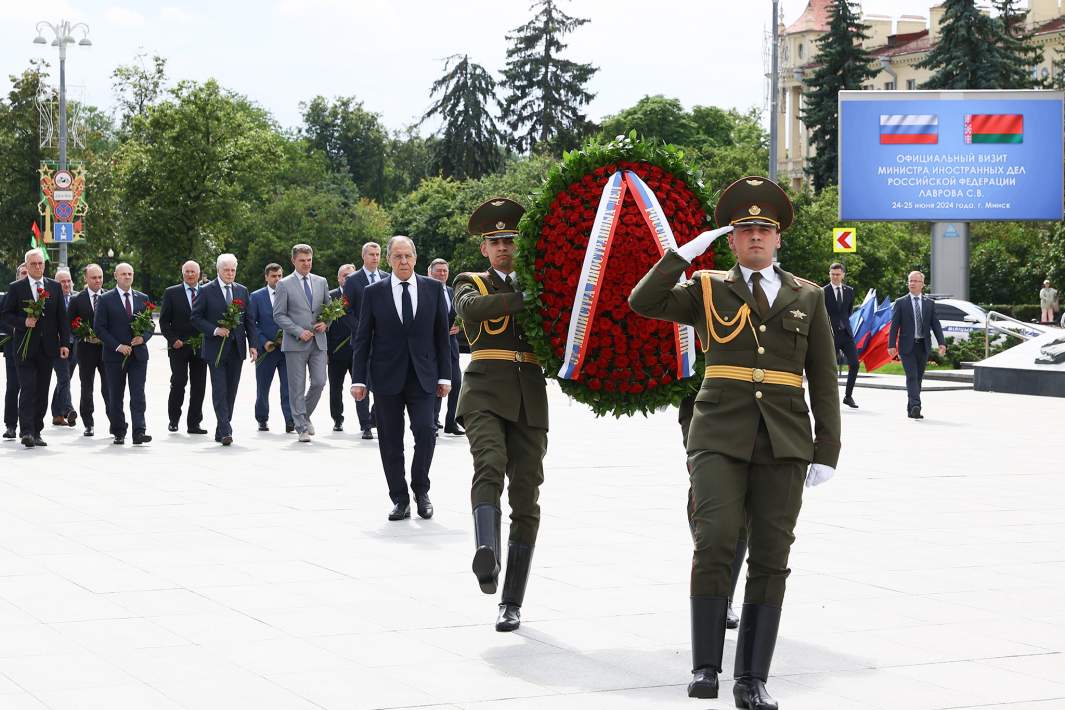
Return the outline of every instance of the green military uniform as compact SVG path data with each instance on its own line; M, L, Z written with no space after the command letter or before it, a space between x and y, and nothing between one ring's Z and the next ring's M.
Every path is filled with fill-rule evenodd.
M472 361L465 371L455 417L464 425L475 465L471 492L477 547L473 567L483 592L495 594L501 558L500 527L500 499L507 479L511 518L507 568L497 629L505 632L517 628L540 518L539 487L543 481L542 461L547 448L548 410L545 375L515 319L524 307L523 296L510 277L492 269L483 273L464 273L455 278L455 308L469 341ZM514 239L523 208L513 201L497 198L480 206L470 219L469 230L487 240Z
M694 326L705 351L706 368L687 436L695 545L691 577L694 679L688 693L697 697L716 697L736 532L746 521L749 537L748 575L736 659L736 699L751 689L739 681L766 681L788 574L787 564L808 464L812 462L835 468L840 450L840 414L834 344L821 288L773 266L780 288L770 306L757 279L757 294L749 287L738 263L730 272L697 272L689 282L677 284L689 262L671 249L634 288L628 303L640 315ZM723 192L716 210L718 224L772 226L781 231L791 224L792 208L785 193L772 181L755 177L739 180ZM697 695L700 671L713 671L712 695ZM766 693L764 705L744 694L742 707L776 708ZM804 395L803 374L808 382L809 406Z

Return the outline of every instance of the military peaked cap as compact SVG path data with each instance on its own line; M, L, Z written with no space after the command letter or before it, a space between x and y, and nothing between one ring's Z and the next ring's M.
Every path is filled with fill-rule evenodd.
M778 184L767 178L758 176L749 176L740 179L730 185L721 193L715 209L715 220L719 226L734 225L753 225L772 226L783 232L792 224L794 215L792 203L785 192Z
M512 239L517 236L519 222L526 209L518 203L507 198L497 197L485 202L474 211L469 220L468 229L471 234L480 235L489 240L502 239Z

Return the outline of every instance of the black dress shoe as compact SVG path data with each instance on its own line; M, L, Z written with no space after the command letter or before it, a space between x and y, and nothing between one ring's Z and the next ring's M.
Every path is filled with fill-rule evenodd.
M221 437L220 442L223 446L229 446L232 444L233 440L232 436L228 435Z
M336 432L341 432L343 431L343 427L341 423L335 423L333 427L333 431Z
M258 423L258 431L269 431L269 428L267 422L263 421Z
M68 427L73 427L76 425L77 417L77 413L72 410L66 416L66 423Z
M762 680L755 678L745 677L736 679L733 687L733 691L736 707L748 710L778 710L778 703L768 693Z
M94 430L93 426L90 425L85 427L85 432L84 430L83 436L88 437L93 437L94 435Z
M843 398L842 403L852 408L858 408L858 406L854 400L852 396L847 396Z
M295 427L294 423L287 423L285 427L285 432L288 433L292 433L295 431Z
M719 687L718 672L712 668L701 668L694 671L692 679L688 685L687 693L689 698L708 699L714 699L718 697Z
M35 445L35 437L31 435L25 435L21 437L21 444L28 448L33 448Z
M363 440L373 440L374 437L370 429L363 429L361 437Z
M424 519L431 519L433 515L434 511L433 507L427 495L416 497L416 504L418 515Z
M499 632L511 632L517 630L520 626L520 606L515 604L507 603L501 603L499 606L499 611L495 628Z
M410 518L410 507L409 503L397 503L389 514L387 519L390 521L396 521Z
M455 435L462 436L466 434L464 430L456 425L450 426L444 426L444 433Z
M909 418L918 419L923 419L923 416L921 414L921 406L915 406L909 409L908 416Z
M739 616L734 611L731 600L729 600L726 613L726 620L725 625L727 629L735 629L739 626L740 620Z
M143 432L134 432L132 436L132 444L139 445L144 443L148 443L152 441L152 437Z
M124 435L115 435L113 441L113 445L124 445L125 438Z
M175 422L170 422L168 425L168 431L171 432L177 432L179 427L177 423Z
M207 430L201 427L197 426L191 426L187 429L187 433L192 434L201 435L208 434Z
M3 435L3 439L13 439L17 438L16 431L14 427L7 427Z
M39 436L34 437L33 443L35 447L44 447L48 444Z

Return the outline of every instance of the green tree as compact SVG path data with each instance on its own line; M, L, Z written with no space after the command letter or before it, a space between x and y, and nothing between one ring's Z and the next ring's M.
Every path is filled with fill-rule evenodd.
M39 197L39 167L44 155L40 147L39 120L36 98L47 75L47 63L31 62L29 68L19 75L9 77L11 88L5 100L0 99L0 235L0 258L9 275L14 272L12 267L20 263L29 244L31 225L39 218L37 208Z
M979 222L971 224L970 265L970 299L980 304L1022 304L1035 302L1038 291L1033 285L1041 283L1044 277L1039 264L1040 247L1045 241L1049 231L1045 225L1038 223L1010 222Z
M495 81L483 67L469 61L468 55L453 55L445 60L445 74L431 86L431 96L441 95L422 117L421 123L436 116L442 123L434 148L432 168L434 173L459 179L477 178L500 169L502 162L501 144L504 138L492 115L489 104L494 103Z
M502 117L512 133L511 144L519 152L528 152L536 148L561 150L575 147L591 128L581 109L595 96L584 88L598 70L595 66L563 59L560 55L567 46L561 38L586 23L588 19L572 17L561 11L555 0L538 0L530 7L536 13L531 20L508 34L507 60L501 85L509 91L502 104Z
M149 107L145 116L133 118L131 136L118 151L118 179L123 197L121 228L128 253L122 253L137 265L143 287L150 290L175 277L182 262L192 257L210 265L218 253L232 250L250 214L262 206L271 194L283 155L281 135L265 111L238 94L223 89L213 79L203 83L183 81L170 91L170 99Z
M974 0L944 0L945 9L940 31L940 39L925 58L914 66L932 71L930 78L920 87L926 89L1013 89L1031 86L1030 61L1017 47L1012 38L1007 38L1001 21L980 10Z
M816 67L804 93L805 104L800 118L810 131L810 143L814 150L806 169L816 191L838 182L838 93L842 90L857 90L877 72L871 68L871 57L861 44L869 38L868 27L860 21L860 9L850 0L836 0L831 5L829 30L817 40L818 51L814 61Z
M132 63L118 66L112 73L112 86L117 108L120 113L120 125L122 130L128 132L135 117L146 115L148 108L156 103L162 97L166 80L166 59L158 55L153 56L149 65L146 54L142 52L136 55Z
M1043 52L1033 41L1034 34L1027 30L1025 22L1028 12L1018 7L1018 0L994 0L993 5L998 14L997 18L1001 28L1000 46L1004 53L1014 59L1003 64L1001 68L1002 74L996 80L997 88L1025 89L1034 88L1045 88L1046 82L1036 76L1033 71L1043 60Z
M690 113L686 112L678 99L656 95L643 97L635 105L603 119L599 134L604 141L608 141L619 135L627 135L634 129L643 139L656 139L668 144L680 146L695 146L705 141L705 136L701 135L700 127Z
M335 171L347 171L357 185L361 194L377 201L387 203L386 167L389 136L378 114L365 110L362 102L353 97L342 97L330 102L320 95L306 103L300 103L304 124L303 133L309 140L310 145L326 155Z
M431 167L437 139L433 137L425 138L421 137L413 126L393 133L386 148L386 165L384 199L384 204L393 204L402 196L415 190L421 181L433 174Z

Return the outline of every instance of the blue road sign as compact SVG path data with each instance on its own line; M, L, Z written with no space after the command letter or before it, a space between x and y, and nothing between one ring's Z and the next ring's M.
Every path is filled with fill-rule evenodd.
M843 221L892 221L1061 220L1063 216L1063 94L1052 91L844 91L839 94L839 156L840 216Z
M53 224L53 240L58 243L74 242L74 237L73 224L68 222L57 222Z

